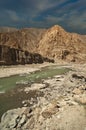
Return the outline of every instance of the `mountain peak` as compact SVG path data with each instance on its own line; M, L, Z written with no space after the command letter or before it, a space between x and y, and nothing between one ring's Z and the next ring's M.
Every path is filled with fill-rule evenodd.
M57 37L55 36L66 34L66 32L62 27L58 25L55 25L53 26L46 31L45 35L47 35L49 37Z
M78 62L80 58L80 60L85 58L83 57L86 56L86 46L85 42L86 44L85 36L84 36L77 34L66 32L63 28L58 25L56 25L47 30L43 37L42 38L39 43L39 49L38 47L40 54L43 54L41 55L45 56L57 59L66 59L70 61L77 61L78 59Z
M55 25L50 28L55 29L57 30L58 29L64 29L59 25Z
M62 27L58 25L55 25L50 28L51 31L55 31L60 32L61 31L65 31Z

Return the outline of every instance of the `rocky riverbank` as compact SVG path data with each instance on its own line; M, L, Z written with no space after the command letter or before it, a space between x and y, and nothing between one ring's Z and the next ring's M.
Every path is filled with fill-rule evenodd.
M34 83L30 86L28 86L23 90L25 91L27 95L30 91L37 91L43 93L43 96L29 99L22 102L23 106L22 108L19 108L7 111L8 112L4 113L1 119L0 128L2 130L48 130L86 130L86 64L82 65L76 65L72 64L71 67L73 71L69 71L68 73L61 75L57 75L52 78L49 78L45 80L44 79L39 83Z

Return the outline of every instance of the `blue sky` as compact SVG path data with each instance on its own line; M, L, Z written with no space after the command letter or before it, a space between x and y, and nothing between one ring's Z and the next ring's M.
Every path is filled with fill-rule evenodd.
M0 0L0 26L8 26L20 28L25 27L34 27L47 28L57 24L60 25L68 31L72 32L83 33L81 34L86 34L86 0Z

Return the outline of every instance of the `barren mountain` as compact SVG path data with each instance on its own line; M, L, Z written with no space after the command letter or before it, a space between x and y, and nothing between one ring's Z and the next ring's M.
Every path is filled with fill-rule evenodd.
M25 29L21 29L16 31L14 30L15 31L11 31L4 33L0 33L0 44L2 45L6 45L11 47L14 48L26 50L30 52L36 52L36 50L38 43L39 42L41 37L42 37L42 35L45 31L45 29L41 29L29 28L23 28Z
M9 46L13 48L20 49L34 53L35 52L36 52L42 55L42 56L55 59L55 60L58 59L69 61L77 62L78 61L86 61L86 35L81 35L79 34L66 32L63 28L57 25L54 26L48 29L41 29L31 28L27 28L11 31L6 32L2 33L0 33L0 44L3 45Z
M40 41L39 43L39 47L38 49L39 53L43 55L44 56L45 56L57 59L57 58L66 60L71 61L78 61L85 60L86 62L86 35L81 35L74 33L69 33L64 30L64 29L57 25L54 26L46 31L46 32L43 37Z
M17 31L19 30L17 28L9 27L0 27L0 33L12 32Z

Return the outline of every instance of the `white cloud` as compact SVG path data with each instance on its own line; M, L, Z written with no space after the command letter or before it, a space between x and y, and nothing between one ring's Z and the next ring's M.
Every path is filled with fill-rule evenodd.
M9 17L12 21L16 22L20 21L20 18L15 11L9 10L5 10L5 12L7 13L8 19Z
M3 23L9 24L8 23L14 24L18 26L23 25L21 26L27 25L39 27L47 27L51 26L55 24L59 24L64 26L66 30L66 28L70 30L75 30L73 31L81 30L83 33L83 30L86 31L86 0L77 0L73 2L71 1L73 0L19 0L18 3L19 5L17 7L19 7L20 8L16 8L16 6L17 1L18 0L15 0L14 4L16 5L10 8L9 11L7 7L7 9L3 7L1 8L0 15L0 25L3 25ZM5 0L3 0L4 2L5 3L6 3ZM9 3L11 2L6 2ZM1 3L2 0L0 2ZM12 0L8 0L10 1Z
M26 0L22 0L22 1L24 5L25 11L26 9L27 14L29 14L30 18L34 18L41 14L41 13L53 8L58 6L64 2L68 1L66 0L58 0L60 1L54 0L42 0L44 1L38 0L34 0L30 1Z

